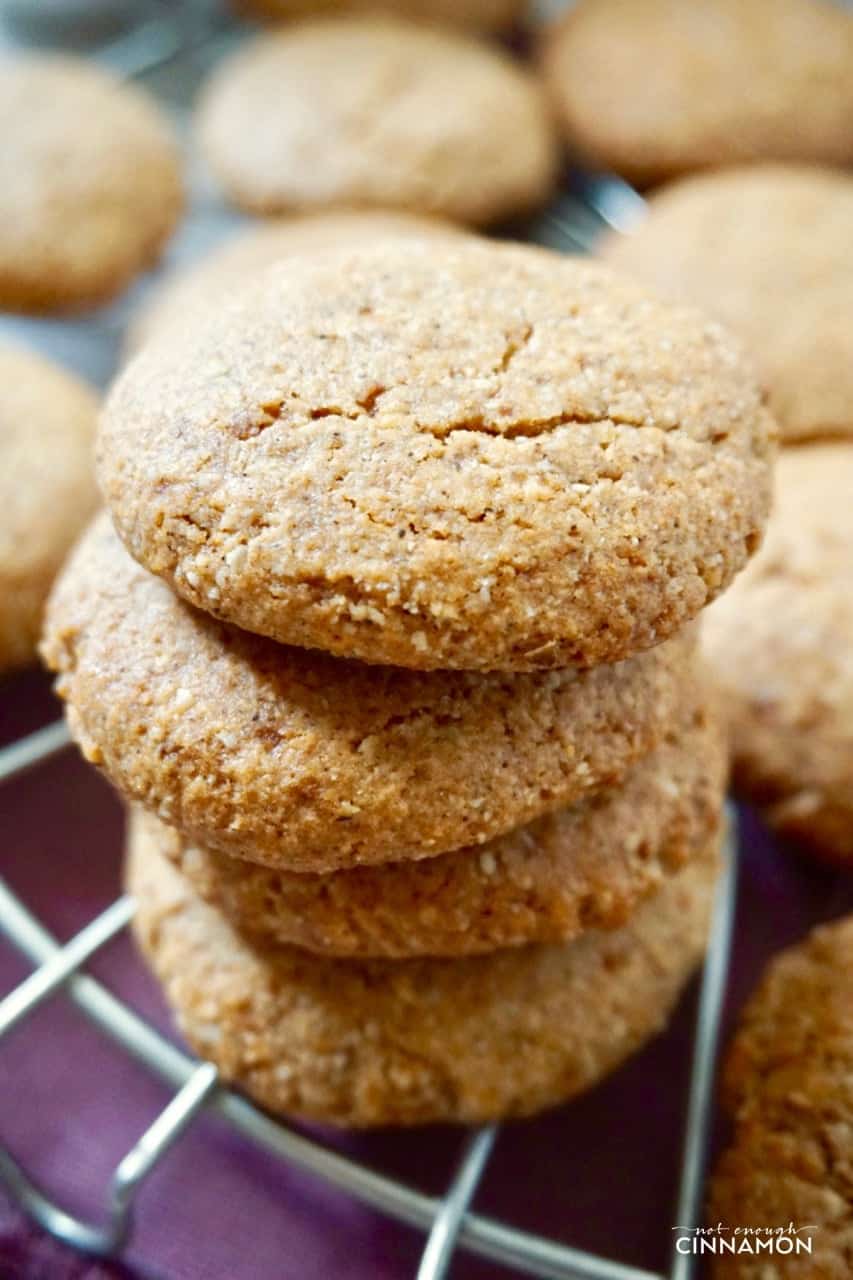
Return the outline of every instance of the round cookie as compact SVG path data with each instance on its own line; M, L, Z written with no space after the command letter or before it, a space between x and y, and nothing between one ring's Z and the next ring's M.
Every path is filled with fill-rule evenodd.
M730 592L707 612L702 638L730 715L735 782L743 794L761 806L771 825L827 857L853 863L853 647L853 444L825 444L782 451L777 470L776 506L764 548Z
M349 206L396 208L442 215L462 223L487 224L535 209L547 199L557 177L558 153L549 110L540 84L506 53L454 31L424 26L387 15L319 20L290 25L251 41L216 70L203 91L197 114L198 139L211 168L230 199L245 210L265 214Z
M648 216L631 236L610 235L600 246L601 255L614 267L625 270L669 300L700 305L744 339L757 364L784 439L853 435L853 267L849 254L850 226L853 221L853 178L845 173L769 165L702 175L676 183L651 196Z
M480 31L505 31L525 16L529 6L526 0L233 0L234 7L248 15L269 20L277 20L316 15L320 12L375 13L382 10L407 17L451 24Z
M603 268L527 247L492 244L471 237L454 242L402 243L324 254L306 263L278 263L210 315L144 349L115 385L101 422L98 474L117 527L132 554L192 603L253 632L346 657L401 667L528 670L615 661L675 633L726 585L760 540L769 500L773 426L741 357L722 330L693 313L658 305L633 283Z
M139 272L153 264L179 216L183 202L179 154L167 120L145 94L85 60L57 54L30 54L0 61L0 306L7 309L38 312L92 305L113 298Z
M148 840L175 863L197 891L241 932L327 954L358 956L466 955L534 942L567 942L586 929L623 926L638 902L709 845L719 828L725 788L726 757L720 728L695 689L683 724L634 768L621 785L478 846L425 859L318 875L274 871L201 849L141 810L131 814L130 845Z
M579 0L544 36L542 56L544 74L569 147L590 167L613 170L641 187L693 170L764 159L846 165L853 161L853 77L853 19L843 6L824 0Z
M200 261L168 278L131 321L125 345L127 355L133 354L154 334L168 325L181 324L198 308L213 307L249 277L285 257L310 254L341 246L407 237L422 238L458 236L465 233L459 227L435 218L418 217L412 214L376 211L337 211L260 223L238 234Z
M714 1278L727 1280L848 1280L853 1242L853 952L853 916L816 929L806 940L775 957L746 1009L728 1057L724 1077L724 1099L734 1119L733 1143L721 1156L711 1186L708 1221L730 1227L742 1225L798 1228L797 1239L812 1240L812 1253L723 1255L715 1260Z
M591 1087L661 1029L704 948L717 858L701 857L645 902L622 930L588 934L569 945L521 947L463 959L343 960L317 956L297 948L248 942L198 897L154 845L137 846L128 868L128 886L139 902L133 929L160 982L184 1035L196 1051L215 1062L222 1074L272 1111L351 1126L455 1121L469 1123L535 1112Z
M93 449L98 402L93 390L71 373L28 351L0 345L0 496L0 672L34 661L44 604L52 582L68 550L96 507Z
M695 636L687 635L612 668L532 674L422 673L365 666L279 645L222 624L180 602L167 586L131 561L103 515L83 539L53 592L41 651L49 666L60 673L57 689L68 702L69 725L88 758L101 766L123 792L206 846L279 868L314 872L429 855L484 840L618 781L636 759L659 741L674 719L694 660Z

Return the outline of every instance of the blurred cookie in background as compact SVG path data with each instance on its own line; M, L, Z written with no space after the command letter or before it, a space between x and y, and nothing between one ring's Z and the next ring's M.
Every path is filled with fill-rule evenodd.
M216 69L201 95L196 128L204 155L230 201L251 212L269 214L342 207L381 207L436 214L467 224L488 224L534 209L546 200L555 182L558 162L556 140L544 93L534 77L507 54L461 34L386 16L318 20L285 27L251 41Z
M705 615L703 639L730 712L735 783L743 794L760 806L772 826L832 860L853 864L853 535L853 444L826 443L783 450L777 469L776 505L763 549L733 586Z
M806 940L775 957L743 1016L724 1069L724 1100L734 1120L734 1139L720 1159L711 1186L708 1221L730 1231L745 1224L787 1230L801 1244L786 1255L755 1251L719 1255L711 1272L715 1280L845 1280L849 1277L853 1229L853 1187L850 1158L853 1147L853 916L816 929Z
M187 314L226 296L231 287L241 285L247 277L284 257L299 257L343 245L408 237L418 239L464 235L463 229L443 220L395 212L342 210L324 214L315 214L262 222L238 234L204 258L165 280L131 322L125 341L125 355L130 356L155 334L174 324L182 323Z
M699 175L676 182L652 195L648 216L631 235L611 234L600 245L600 254L613 266L632 274L667 299L699 305L736 331L749 347L769 395L769 403L785 440L853 434L853 258L850 253L853 222L853 178L845 173L802 166L761 165Z
M6 345L0 347L0 494L0 672L33 662L43 607L50 586L70 546L97 504L92 454L97 407L96 394L78 378L37 355Z
M842 6L820 0L580 0L543 35L543 68L568 144L583 162L597 168L612 169L641 187L696 169L767 159L845 164L853 160L853 15Z
M233 0L233 7L244 15L270 20L277 20L338 12L363 13L383 11L406 17L433 20L481 31L505 31L524 18L529 7L528 0Z
M88 62L68 56L39 54L0 62L0 308L36 313L82 307L108 301L156 260L183 207L180 155L165 115L142 92Z

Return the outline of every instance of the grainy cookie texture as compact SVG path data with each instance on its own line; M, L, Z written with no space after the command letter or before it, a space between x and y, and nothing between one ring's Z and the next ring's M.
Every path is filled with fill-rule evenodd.
M611 668L531 674L429 673L371 667L281 646L222 624L179 601L166 585L133 563L102 516L75 552L53 594L42 649L66 701L72 731L91 760L99 764L125 793L207 846L274 866L309 872L432 854L486 839L619 780L639 755L653 747L673 722L694 654L691 634Z
M545 36L543 54L545 75L569 145L589 164L618 172L641 186L693 170L765 159L847 165L853 158L853 18L844 6L825 0L579 0Z
M534 209L547 198L557 175L557 144L544 93L536 79L506 53L458 32L376 15L297 23L263 35L221 64L203 91L198 111L198 133L203 152L229 197L243 208L264 214L345 206L400 208L419 213L438 213L467 224L484 224Z
M698 859L641 906L623 930L589 934L569 945L520 947L462 959L338 960L286 946L264 946L243 939L192 891L182 875L158 852L155 844L135 848L128 870L128 886L139 902L133 927L190 1044L234 1082L272 1110L352 1126L457 1121L467 1123L534 1112L589 1088L662 1028L681 989L704 949L717 858Z
M73 375L33 353L7 346L0 347L0 606L0 671L34 661L44 604L52 582L71 544L92 514L96 504L93 457L97 402L94 391Z
M718 1280L848 1280L853 1271L853 916L815 930L807 940L775 957L746 1010L726 1063L723 1095L734 1120L734 1138L719 1162L711 1186L708 1220L715 1224L798 1227L812 1242L812 1254L722 1256L713 1271Z
M401 237L414 238L450 237L465 234L462 228L443 220L399 212L338 210L333 212L269 220L240 233L197 263L167 279L130 323L126 345L128 355L138 350L154 333L169 326L185 324L195 310L214 308L227 298L231 289L243 285L249 277L283 258L297 257L351 244L382 242Z
M735 780L742 792L760 805L773 825L827 857L853 864L853 497L853 444L821 444L784 451L778 464L776 505L765 546L739 583L707 613L702 637L731 719Z
M853 264L849 250L853 208L853 178L846 174L803 167L767 165L702 175L675 183L652 196L647 218L631 236L609 235L599 249L610 265L629 272L667 299L704 307L743 339L756 361L784 439L853 435Z
M690 708L662 746L636 765L621 785L492 840L485 845L425 859L318 875L275 871L204 850L139 810L131 815L130 848L141 842L153 843L177 865L205 900L225 913L239 931L272 941L289 942L320 953L363 956L466 955L534 942L566 942L588 929L624 926L636 904L692 858L707 850L719 827L725 778L725 754L721 730L693 689Z
M43 311L92 305L113 297L140 271L152 264L178 219L183 201L179 156L168 121L141 90L115 79L90 61L52 54L30 54L0 61L0 305L10 310Z
M382 11L413 18L443 22L481 31L503 31L525 16L528 7L527 0L233 0L235 7L249 15L272 20L297 17L315 16L319 13L360 12L374 13Z
M214 315L145 348L116 383L101 423L100 480L120 534L133 554L193 604L257 633L369 662L421 668L531 669L616 661L677 631L728 584L760 540L769 501L773 425L736 347L720 329L691 312L665 307L605 268L533 249L470 240L455 243L399 244L326 254L304 264L276 264Z

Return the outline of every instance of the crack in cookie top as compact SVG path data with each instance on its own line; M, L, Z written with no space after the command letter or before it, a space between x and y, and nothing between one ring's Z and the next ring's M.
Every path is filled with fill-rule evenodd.
M99 438L99 477L120 534L133 555L195 605L246 628L291 643L378 663L415 667L532 669L613 661L660 642L694 616L741 568L760 538L768 509L772 423L734 341L693 312L665 307L607 269L530 248L471 243L398 245L331 253L271 267L209 316L194 316L185 334L154 342L129 366L109 398Z

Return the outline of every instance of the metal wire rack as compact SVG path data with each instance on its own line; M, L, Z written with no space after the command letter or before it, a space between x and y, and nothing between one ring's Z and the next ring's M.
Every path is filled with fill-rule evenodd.
M432 1196L367 1167L269 1117L219 1081L216 1069L180 1050L97 981L81 972L97 951L129 925L135 906L128 896L118 898L62 947L0 878L0 932L33 966L30 976L0 1002L0 1040L60 988L86 1018L175 1091L173 1097L115 1168L102 1222L88 1222L75 1217L50 1198L1 1145L0 1180L21 1206L51 1235L77 1249L103 1258L120 1254L131 1233L137 1191L203 1109L215 1111L246 1138L301 1171L320 1177L370 1208L423 1232L426 1238L417 1280L438 1280L447 1275L457 1250L461 1248L524 1274L549 1280L691 1280L696 1260L673 1249L666 1276L612 1260L522 1230L474 1212L471 1206L500 1133L496 1125L471 1131L462 1142L456 1170L443 1196ZM736 892L736 829L730 815L724 853L724 866L715 900L709 947L697 1003L691 1077L686 1101L682 1161L673 1220L686 1232L699 1224L716 1055L730 956ZM163 0L161 16L99 52L129 77L145 78L193 51L211 55L235 34L216 9L204 4L171 7ZM642 210L642 199L620 181L578 174L565 194L525 232L529 239L571 251L586 251L605 225L626 229ZM0 750L0 784L6 785L67 747L70 738L64 722L54 723ZM101 335L119 323L114 312L92 322Z
M78 1249L101 1256L118 1255L131 1232L136 1191L203 1108L215 1110L241 1134L299 1169L323 1178L367 1206L427 1233L417 1280L442 1280L458 1246L543 1280L691 1280L694 1258L674 1251L668 1276L616 1262L525 1232L469 1210L500 1131L496 1125L473 1130L464 1141L456 1172L443 1198L432 1197L378 1173L286 1127L219 1083L216 1069L183 1053L94 979L79 972L98 950L129 925L134 909L132 898L121 896L64 945L60 946L0 879L0 931L35 967L31 975L0 1002L0 1040L61 986L85 1017L177 1092L115 1169L103 1223L94 1225L74 1217L45 1195L7 1151L0 1147L0 1178L20 1204L52 1235ZM730 955L736 883L735 826L730 817L725 845L724 865L715 900L710 940L697 1007L691 1079L687 1100L682 1164L674 1219L685 1232L699 1223L716 1051ZM0 783L7 783L66 747L69 740L65 724L59 721L0 751Z

